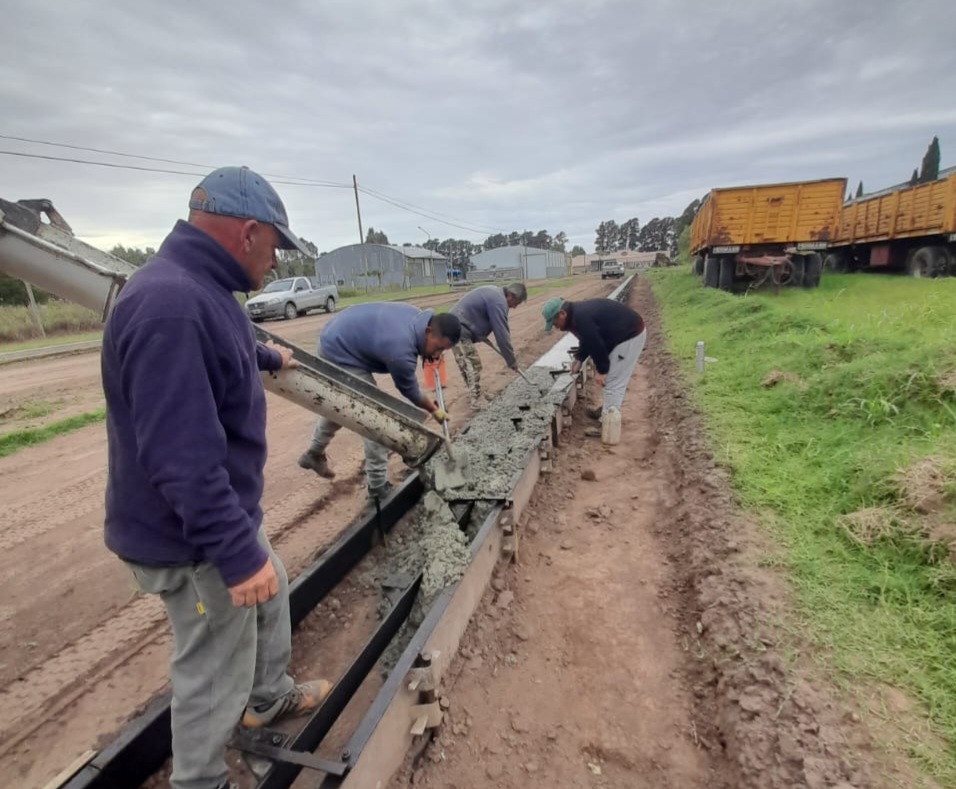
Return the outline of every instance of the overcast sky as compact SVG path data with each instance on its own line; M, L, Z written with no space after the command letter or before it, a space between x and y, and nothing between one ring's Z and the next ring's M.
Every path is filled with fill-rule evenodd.
M597 222L679 214L689 201L716 186L840 176L873 190L907 179L934 134L940 137L943 166L956 165L956 3L951 0L753 0L630 0L342 0L265 2L174 0L124 2L5 0L0 5L0 134L197 163L202 167L183 167L0 139L0 149L188 171L197 175L160 174L0 155L0 197L51 199L81 237L103 248L120 243L156 247L177 218L184 217L187 195L208 167L244 163L263 173L350 184L353 172L363 186L473 229L472 233L362 195L363 221L386 232L393 243L421 243L431 236L481 239L490 232L546 228L592 250ZM354 199L348 189L275 184L288 207L293 229L326 251L357 240Z

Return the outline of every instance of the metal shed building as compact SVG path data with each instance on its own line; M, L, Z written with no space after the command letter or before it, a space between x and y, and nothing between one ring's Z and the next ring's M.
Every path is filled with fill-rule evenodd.
M471 266L478 271L486 271L490 269L520 269L524 279L540 279L564 276L569 272L565 253L557 251L540 249L524 246L507 246L488 250L474 255L470 258Z
M370 287L395 286L407 288L446 283L448 259L438 253L421 247L372 244L355 244L341 247L319 257L315 262L316 275L323 283L334 283L340 286L362 288L365 283L362 253L364 245Z

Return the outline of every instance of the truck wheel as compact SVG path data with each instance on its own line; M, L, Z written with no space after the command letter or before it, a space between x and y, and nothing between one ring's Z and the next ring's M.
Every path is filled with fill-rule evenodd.
M288 320L292 320L296 318L298 314L296 306L293 302L289 302L285 305L284 312L284 317Z
M805 270L805 260L803 255L791 255L789 259L791 266L790 278L786 280L785 285L789 287L798 287L803 286Z
M847 273L849 269L848 261L844 255L840 253L829 253L823 261L823 269L832 273Z
M920 278L933 277L937 276L935 248L930 247L923 247L916 250L908 259L906 265L906 271L909 276Z
M808 289L818 287L820 283L822 268L822 256L816 252L805 256L804 268L803 287Z
M732 255L720 258L719 265L718 286L720 290L728 291L732 290L736 272L736 262Z
M697 276L701 276L703 273L704 265L704 261L703 257L699 256L695 256L692 265L692 273Z
M325 303L325 311L328 313L333 313L336 308L336 303L333 297L329 296Z
M719 274L720 262L718 258L708 255L705 259L703 265L703 287L718 288L719 280Z

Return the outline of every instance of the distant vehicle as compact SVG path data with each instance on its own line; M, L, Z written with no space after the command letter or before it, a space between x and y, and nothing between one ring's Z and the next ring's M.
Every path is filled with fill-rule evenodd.
M747 281L754 287L764 284L813 288L819 285L822 268L822 253L836 233L847 180L840 178L803 182L783 183L712 189L703 202L692 223L690 251L695 256L693 272L702 276L704 286L731 291L737 281Z
M253 322L259 322L265 319L282 317L291 320L314 309L323 309L330 314L335 311L339 296L336 285L319 285L309 277L292 277L274 281L266 285L260 293L247 301L245 307L248 315Z
M914 277L934 277L956 274L956 167L940 172L938 179L926 183L900 185L851 200L843 206L838 228L829 241L824 267L837 273L859 270L901 270Z
M606 260L601 262L601 276L602 280L610 278L623 278L624 274L624 268L622 264L615 260Z

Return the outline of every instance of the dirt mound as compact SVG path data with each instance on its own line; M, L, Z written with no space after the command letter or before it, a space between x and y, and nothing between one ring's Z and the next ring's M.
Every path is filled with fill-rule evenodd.
M783 382L801 385L803 382L797 374L774 369L765 376L761 383L762 387L769 388Z
M894 480L903 502L909 509L924 515L940 511L947 503L956 498L956 463L946 458L937 456L927 456L919 459L897 472Z

